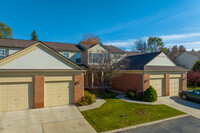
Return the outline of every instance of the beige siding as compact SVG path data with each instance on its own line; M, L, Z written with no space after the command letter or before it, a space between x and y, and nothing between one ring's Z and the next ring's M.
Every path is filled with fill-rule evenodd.
M106 49L100 45L98 44L89 49L88 50L89 53L97 53L108 52L107 49Z
M178 57L175 61L176 64L185 68L189 70L191 70L196 61L200 59L198 57L191 54L187 52L185 52L185 53Z
M23 49L21 48L7 48L8 52L8 55L14 54L15 53Z
M146 66L175 66L175 64L163 53L160 54L148 63L147 62Z
M68 63L59 57L48 50L40 46L38 46L38 48L33 51L26 54L8 63L1 66L0 65L0 69L77 69L72 64Z

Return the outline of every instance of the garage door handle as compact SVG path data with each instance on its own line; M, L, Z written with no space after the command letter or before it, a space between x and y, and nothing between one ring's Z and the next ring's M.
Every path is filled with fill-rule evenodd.
M58 97L60 97L59 95Z
M17 99L14 100L17 101Z

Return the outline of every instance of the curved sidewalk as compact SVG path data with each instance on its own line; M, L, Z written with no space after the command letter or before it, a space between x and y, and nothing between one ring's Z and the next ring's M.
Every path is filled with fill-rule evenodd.
M96 98L94 103L90 105L80 106L77 108L81 111L84 111L92 109L98 108L106 102L106 101L97 97Z

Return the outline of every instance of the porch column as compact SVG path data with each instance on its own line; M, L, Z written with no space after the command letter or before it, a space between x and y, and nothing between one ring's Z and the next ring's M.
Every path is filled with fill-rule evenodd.
M94 86L94 73L92 71L92 89Z

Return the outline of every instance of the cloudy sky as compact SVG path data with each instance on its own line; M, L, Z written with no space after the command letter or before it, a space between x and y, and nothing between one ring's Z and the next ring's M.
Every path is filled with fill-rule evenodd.
M150 36L154 36L161 37L167 47L171 47L174 45L184 45L189 50L193 49L200 50L200 0L94 0L72 0L74 1L59 0L55 1L51 0L36 0L32 1L20 0L0 0L1 5L5 5L0 8L1 13L0 18L0 22L4 22L13 29L14 38L19 39L30 39L30 35L35 28L40 40L45 41L50 41L72 43L78 43L81 39L84 33L93 33L99 36L104 44L109 45L113 45L130 50L133 46L135 41L142 38L147 38Z

